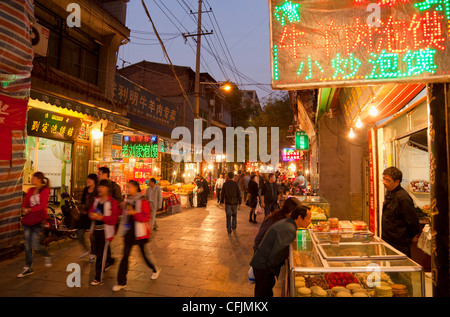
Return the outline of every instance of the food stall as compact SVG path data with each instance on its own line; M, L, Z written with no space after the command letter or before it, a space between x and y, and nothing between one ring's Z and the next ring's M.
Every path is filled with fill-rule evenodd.
M326 226L320 225L315 225L310 229L302 229L297 231L297 238L290 246L287 275L286 279L288 282L286 291L290 297L425 297L424 271L421 266L367 230L367 225L361 221L340 221L336 218L330 218Z

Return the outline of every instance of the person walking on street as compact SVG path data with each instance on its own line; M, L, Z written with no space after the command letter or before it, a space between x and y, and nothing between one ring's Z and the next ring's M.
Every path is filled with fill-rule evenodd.
M261 202L261 193L263 186L265 182L264 183L264 178L261 176L259 171L256 171L254 181L258 184L259 192L258 194L259 196Z
M237 207L241 202L242 199L238 184L234 180L234 173L229 171L228 175L228 180L224 183L221 195L220 204L225 203L226 221L226 227L229 236L232 231L236 233L237 223Z
M261 207L264 208L265 212L265 217L266 217L272 212L278 209L278 202L279 190L277 185L275 181L275 174L271 173L270 172L268 182L264 184L261 193Z
M251 208L249 216L249 222L257 223L255 210L257 206L259 198L258 191L258 185L254 180L255 176L257 175L252 175L249 182L248 183L248 199L246 204Z
M25 256L25 260L26 264L21 273L16 277L24 277L34 273L32 268L33 260L33 250L43 255L45 263L45 267L51 267L52 263L50 255L46 249L42 245L40 241L41 233L43 229L43 223L48 217L47 207L50 193L50 184L48 178L41 172L35 172L32 176L31 181L34 186L28 190L22 204L22 209L23 215L22 220L24 236Z
M114 199L120 204L123 202L123 198L121 189L119 185L115 182L111 180L110 179L110 169L107 167L100 167L97 174L98 176L98 180L100 181L105 179L111 182L110 189L111 187L111 194Z
M246 171L245 175L242 180L244 192L243 196L245 203L247 200L248 192L248 188L251 177L249 173L247 172Z
M285 259L287 259L289 254L289 247L296 237L297 228L305 228L311 223L311 212L309 208L300 205L295 207L291 214L288 218L279 221L272 225L266 233L263 239L257 248L250 263L252 267L255 278L255 288L254 293L255 297L273 297L273 289L276 279L279 275L281 267L284 263Z
M150 228L153 230L157 230L158 226L156 222L156 214L157 210L161 209L163 201L161 188L156 184L157 182L155 178L151 178L149 182L149 185L146 191L145 196L150 205L151 214L150 221Z
M204 177L201 178L203 190L202 197L203 195L202 202L202 207L206 207L208 199L208 198L210 191L208 182Z
M161 270L156 264L150 251L148 248L148 239L150 238L151 234L149 223L151 217L149 204L146 198L142 195L139 183L134 180L130 180L127 185L127 196L124 202L123 216L119 227L119 231L124 238L124 243L123 256L119 268L117 280L118 284L113 287L113 291L118 291L127 287L127 277L129 262L128 261L133 245L138 245L142 255L147 265L153 272L151 279L156 279L159 275Z
M220 176L216 181L215 186L215 190L217 198L217 202L220 203L220 197L221 191L223 187L223 185L225 181L224 177L223 179L223 174L220 174Z
M412 199L408 193L400 184L402 181L402 172L395 167L389 167L383 171L383 184L386 190L382 211L382 239L409 257L411 256L410 248L412 240L416 235L422 232L417 213Z
M116 225L118 222L120 211L118 202L110 195L111 187L111 181L104 179L99 182L97 191L99 195L95 200L88 213L89 217L91 220L91 230L94 236L95 254L96 258L95 269L95 277L91 284L93 287L102 283L103 273L113 265L114 261L111 254L110 244L114 237Z
M81 198L80 207L79 205L80 216L77 222L77 237L80 244L84 251L79 258L80 260L90 254L89 262L93 262L95 260L94 249L94 241L92 233L89 234L90 238L90 249L86 246L85 235L86 231L90 228L91 221L88 215L88 212L98 194L97 187L98 183L98 179L97 174L88 174L86 181L86 186L83 190Z

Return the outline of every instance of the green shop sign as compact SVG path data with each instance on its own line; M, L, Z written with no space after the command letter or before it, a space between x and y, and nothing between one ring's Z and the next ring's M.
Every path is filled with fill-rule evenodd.
M296 150L306 151L309 150L309 138L307 134L303 131L296 131L295 136L295 142Z
M133 135L131 136L124 136L122 146L122 156L125 158L157 158L158 152L158 137L149 135Z

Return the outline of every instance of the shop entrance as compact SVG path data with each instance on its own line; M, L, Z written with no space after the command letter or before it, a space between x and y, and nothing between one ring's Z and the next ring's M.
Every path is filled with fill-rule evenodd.
M70 193L70 186L72 163L71 157L72 153L72 143L60 141L39 137L28 136L26 146L26 156L27 160L25 165L24 174L24 181L23 190L26 191L31 187L31 180L33 173L38 171L43 172L50 182L50 195L49 202L55 204L59 204L61 190L65 185Z

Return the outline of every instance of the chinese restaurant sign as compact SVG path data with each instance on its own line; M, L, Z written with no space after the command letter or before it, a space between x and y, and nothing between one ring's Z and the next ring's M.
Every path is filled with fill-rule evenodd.
M27 129L27 134L30 136L45 137L43 138L56 139L66 141L72 141L76 140L82 123L82 119L44 110L35 108L31 108L28 110Z
M276 89L293 89L341 86L355 86L393 82L427 82L446 81L450 71L450 45L449 40L450 18L450 0L375 0L269 0L271 37L272 87Z
M177 123L177 107L169 102L164 100L122 76L116 74L115 81L114 101L124 104L128 104L128 109L127 116L131 121L147 127L150 123L155 129L164 130L170 133Z
M125 158L157 158L158 152L158 139L156 136L146 135L134 135L130 136L124 136L122 146L122 156Z
M300 160L301 156L301 151L296 150L292 148L284 148L282 152L282 157L283 161L287 161Z

